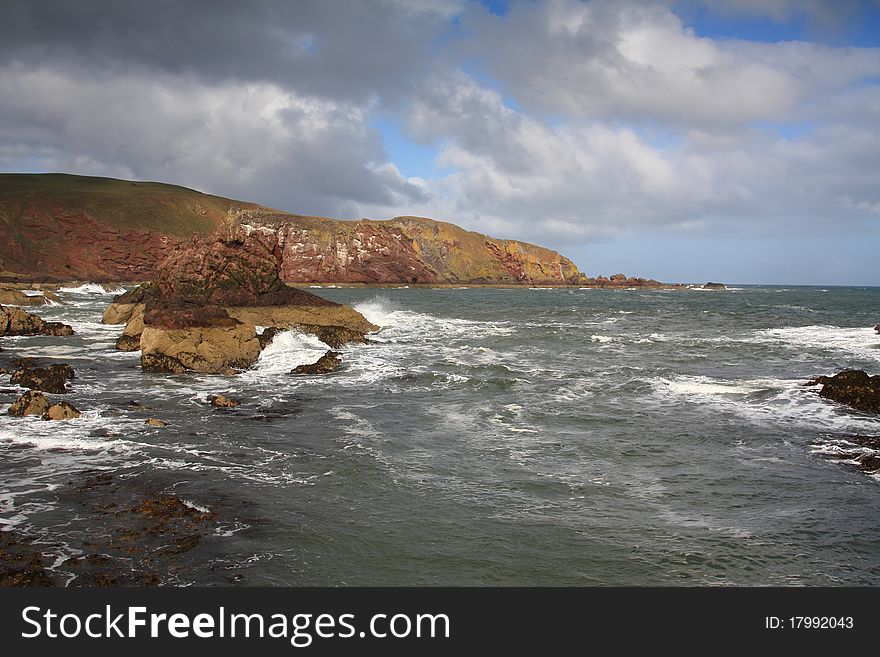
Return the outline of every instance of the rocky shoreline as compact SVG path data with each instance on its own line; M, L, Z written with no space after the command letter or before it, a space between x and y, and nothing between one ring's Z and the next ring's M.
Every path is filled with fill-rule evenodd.
M32 537L13 528L0 531L0 586L26 586L33 587L72 586L77 587L156 586L186 575L193 567L200 566L205 557L196 556L205 541L210 541L218 526L218 513L196 507L177 494L156 488L155 484L140 478L123 477L107 472L83 472L77 481L71 481L57 493L58 502L70 510L88 530L75 544L58 544L49 539Z

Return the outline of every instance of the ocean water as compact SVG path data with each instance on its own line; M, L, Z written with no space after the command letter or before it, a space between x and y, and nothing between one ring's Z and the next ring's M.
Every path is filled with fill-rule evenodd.
M113 344L122 327L101 326L100 315L112 296L88 285L59 292L65 304L36 309L44 318L72 323L77 336L3 339L0 364L22 354L75 366L78 376L67 399L84 412L78 420L51 422L0 415L0 522L74 557L91 528L62 493L66 487L97 471L150 484L218 514L218 526L164 582L179 585L777 585L880 585L880 480L826 456L852 434L880 435L880 420L819 398L807 379L853 367L880 373L880 337L870 328L880 320L880 288L742 287L723 292L548 289L323 289L316 293L352 305L382 328L370 344L346 346L340 371L323 377L291 377L291 367L316 360L327 348L315 338L292 332L278 336L254 369L235 377L143 374L136 354L115 352ZM214 410L204 399L219 392L243 402L233 411ZM0 414L17 395L7 375L0 377ZM167 421L163 429L144 425L147 415ZM147 413L134 409L130 400L155 407Z

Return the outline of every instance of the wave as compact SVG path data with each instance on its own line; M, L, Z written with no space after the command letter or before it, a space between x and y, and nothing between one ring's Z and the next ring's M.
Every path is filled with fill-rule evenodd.
M815 390L804 386L801 379L756 378L727 380L703 376L675 375L670 378L658 377L650 381L656 393L663 397L672 397L679 401L692 401L700 405L707 405L733 412L749 420L769 425L792 424L800 429L832 431L852 434L861 432L874 433L880 432L880 420L857 412L819 397Z
M261 378L267 375L289 374L292 369L299 365L314 363L327 352L328 346L313 335L293 330L277 334L272 341L261 353L256 364L249 370L241 375L244 378Z
M75 287L60 287L58 291L69 294L94 295L116 295L124 293L126 289L119 287L113 290L107 290L102 284L94 283L85 283Z
M400 310L398 305L386 296L379 296L354 304L353 308L364 316L370 322L384 328L389 325L395 320L395 316Z
M828 325L810 325L758 330L752 341L763 343L785 344L811 351L834 351L843 352L870 361L880 361L880 336L871 328L851 328Z

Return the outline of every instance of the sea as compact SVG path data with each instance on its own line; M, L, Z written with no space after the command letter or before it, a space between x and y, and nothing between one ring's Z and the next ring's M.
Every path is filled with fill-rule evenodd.
M161 577L163 585L646 586L879 585L880 581L880 480L835 455L866 452L848 440L855 434L880 436L880 419L820 398L810 378L852 367L880 374L880 288L735 286L724 291L480 288L312 289L321 296L353 306L381 328L367 343L345 346L340 370L324 376L292 376L293 366L316 361L328 348L314 337L293 331L278 335L252 369L235 376L147 374L140 370L138 354L114 351L121 327L101 325L101 314L113 296L95 284L60 290L63 303L28 310L75 327L76 336L3 338L0 365L20 356L72 364L78 374L65 398L83 412L79 419L55 422L7 416L7 406L22 392L0 375L0 524L52 549L52 568L81 553L96 528L64 491L98 473L178 496L194 508L217 513L216 527ZM235 409L214 409L205 399L218 392L242 402ZM165 427L145 425L147 416L161 419Z

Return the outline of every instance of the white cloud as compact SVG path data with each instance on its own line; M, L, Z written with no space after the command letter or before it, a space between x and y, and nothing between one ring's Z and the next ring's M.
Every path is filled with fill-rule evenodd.
M504 19L484 12L472 13L467 23L475 34L471 52L480 58L509 94L528 110L563 117L656 120L684 125L700 124L711 127L737 126L759 120L783 120L804 101L843 89L866 77L880 75L880 49L832 48L800 42L768 44L736 40L715 40L695 35L670 8L660 4L605 1L551 0L545 3L515 3Z

